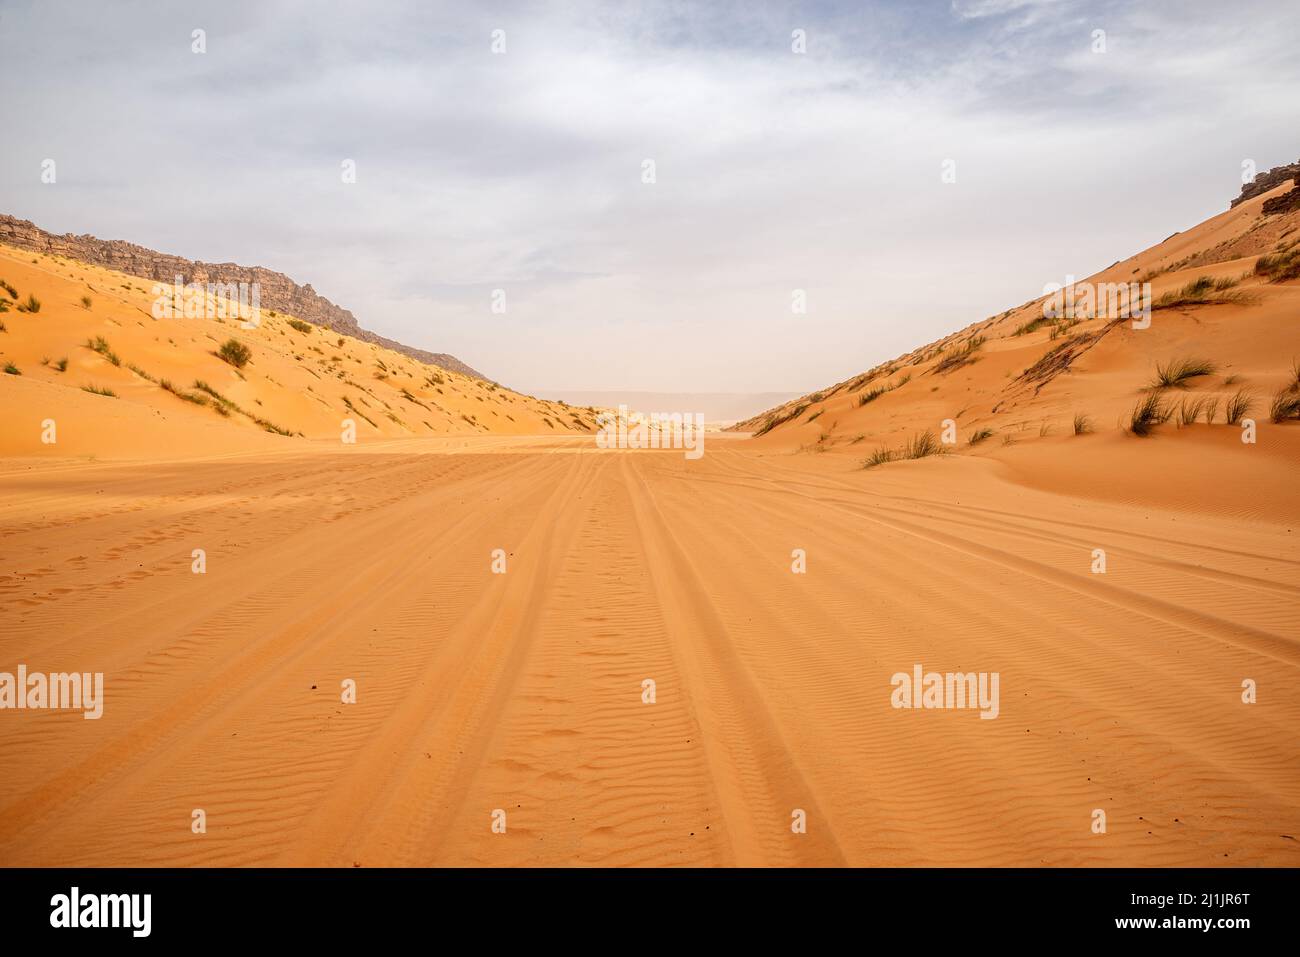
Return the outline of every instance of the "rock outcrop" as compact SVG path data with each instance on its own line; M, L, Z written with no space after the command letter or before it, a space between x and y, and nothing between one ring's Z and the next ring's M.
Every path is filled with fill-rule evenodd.
M1277 187L1300 176L1300 161L1271 169L1265 173L1256 175L1253 182L1243 185L1241 193L1229 206L1234 207L1243 202ZM1262 211L1266 214L1287 211L1295 206L1297 199L1297 189L1266 202ZM1287 200L1289 204L1279 204L1278 200ZM1280 205L1286 208L1267 208L1271 206L1277 207Z
M1261 212L1266 215L1281 214L1291 212L1300 208L1300 185L1288 192L1265 201L1261 207Z
M260 267L250 267L229 263L214 264L194 261L158 252L121 240L102 240L89 235L51 234L27 221L0 213L0 242L16 247L93 264L149 280L172 283L179 274L183 283L258 283L261 308L287 314L351 337L398 351L419 361L480 379L487 378L452 355L433 353L405 345L362 328L352 313L316 293L310 284L300 286L284 274Z

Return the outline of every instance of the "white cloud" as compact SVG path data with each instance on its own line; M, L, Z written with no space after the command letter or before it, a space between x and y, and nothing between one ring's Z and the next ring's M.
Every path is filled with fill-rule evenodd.
M380 18L359 4L321 14L295 4L223 5L180 16L166 6L105 11L84 22L34 12L6 14L30 40L0 62L0 86L24 92L7 104L8 148L0 158L0 207L51 228L123 238L187 256L270 265L314 286L378 332L459 357L512 386L717 391L815 388L1035 295L1045 282L1105 265L1226 206L1245 156L1265 167L1300 155L1288 103L1300 71L1286 46L1297 19L1274 16L1270 31L1242 30L1264 7L1153 4L1136 11L1107 5L1002 3L954 3L955 17L927 18L906 4L839 20L748 6L602 7L522 6L486 13L418 4ZM60 185L43 189L30 170L46 155L60 157ZM208 30L208 55L190 55L188 36L197 16ZM808 289L810 314L790 314L790 289ZM488 311L491 288L508 289L507 316ZM809 30L808 55L789 51L793 26ZM358 184L341 186L338 162L357 159ZM1108 54L1089 52L1095 23L1108 30ZM489 53L490 30L507 30L508 54ZM940 162L956 159L958 183L940 183ZM658 183L640 184L641 161L656 160Z

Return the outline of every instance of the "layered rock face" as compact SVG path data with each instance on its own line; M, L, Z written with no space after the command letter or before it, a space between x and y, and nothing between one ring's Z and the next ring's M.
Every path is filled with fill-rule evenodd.
M1300 162L1273 168L1265 173L1257 175L1252 183L1243 185L1240 196L1231 202L1231 207L1235 207L1242 202L1269 191L1286 182L1300 177ZM1267 201L1262 210L1266 214L1284 212L1296 207L1298 195L1296 189L1291 192Z
M408 346L363 329L352 313L316 293L310 284L300 286L284 274L260 267L248 267L230 263L214 264L194 261L158 252L122 240L102 240L89 235L51 234L27 221L0 213L0 243L97 265L149 280L171 284L179 274L183 283L258 283L261 308L285 313L354 338L398 351L422 362L481 379L486 377L451 355L434 353Z

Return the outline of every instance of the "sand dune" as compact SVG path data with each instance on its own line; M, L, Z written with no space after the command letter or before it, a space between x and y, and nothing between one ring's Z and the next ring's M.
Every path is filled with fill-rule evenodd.
M1218 402L1214 422L1223 426L1228 401L1240 391L1250 398L1249 415L1267 422L1271 397L1295 380L1300 350L1300 286L1255 273L1259 257L1282 250L1294 255L1300 235L1300 209L1285 215L1261 216L1262 204L1293 189L1289 184L1268 191L1079 283L1098 290L1118 284L1150 282L1153 305L1147 329L1105 314L1080 315L1059 323L1044 322L1043 299L1032 300L821 391L791 401L736 425L736 430L757 432L762 448L850 455L859 460L875 446L898 450L920 431L931 430L938 439L945 418L956 423L957 452L1002 457L1004 445L1072 433L1075 414L1085 415L1095 433L1120 429L1161 365L1184 358L1205 359L1213 364L1215 374L1194 379L1164 397L1176 409L1185 397ZM1161 304L1204 277L1228 288L1203 292L1205 304ZM1261 449L1292 442L1288 425L1258 443ZM1183 438L1207 430L1208 403L1199 421ZM988 429L989 439L970 447L971 436Z
M1099 279L1151 276L1158 296L1209 274L1232 301L1159 308L1149 329L1088 316L1053 332L1035 301L750 422L763 436L709 435L705 455L597 449L588 411L523 397L351 342L324 342L319 356L281 316L246 334L254 360L241 376L209 352L228 329L142 315L142 293L80 264L0 256L6 280L46 301L40 314L6 313L0 344L22 376L1 376L0 670L104 672L103 717L89 721L73 709L0 712L0 863L7 865L1293 865L1300 861L1300 698L1299 424L1267 415L1300 352L1300 286L1256 274L1257 256L1290 245L1299 214L1260 217L1270 191L1107 271ZM925 670L999 675L998 708L898 709L892 676ZM246 412L227 416L183 399L78 343L96 335L156 377L215 382ZM1138 437L1125 428L1134 404L1152 393L1167 403L1216 399L1215 414ZM947 418L958 424L955 453L862 468L872 448L894 449ZM1155 365L1191 355L1215 367L1170 389L1150 390ZM344 395L376 421L354 447L337 441ZM1257 442L1223 410L1242 391L1250 392ZM59 419L58 446L37 444L44 417ZM87 382L114 388L117 400L81 391ZM267 433L260 416L302 436ZM68 354L66 373L39 363Z
M0 380L7 415L0 427L0 454L56 459L69 457L134 458L184 450L197 455L221 451L292 448L304 438L339 444L345 418L354 423L358 442L401 437L456 434L570 434L592 430L596 411L523 395L499 385L417 361L403 354L263 309L256 328L246 329L227 301L208 299L212 318L155 317L155 283L95 266L0 245L0 278L14 287L16 305L35 295L40 312L5 311L0 317L0 362L19 371ZM224 341L236 339L252 352L249 364L237 369L217 355ZM43 420L55 420L57 443L42 442ZM90 388L114 393L106 396L85 391Z

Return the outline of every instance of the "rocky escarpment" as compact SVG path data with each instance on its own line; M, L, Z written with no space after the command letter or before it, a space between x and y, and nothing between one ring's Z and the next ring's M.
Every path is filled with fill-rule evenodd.
M1241 194L1229 204L1234 207L1245 201L1272 190L1277 187L1300 176L1300 162L1273 168L1265 173L1257 175L1251 183L1243 185ZM1300 186L1284 195L1267 200L1261 210L1265 215L1284 212L1300 207Z
M434 353L404 345L362 328L352 313L316 293L310 284L300 286L284 274L260 267L248 267L230 263L214 264L194 261L158 252L121 240L102 240L89 235L57 235L44 231L30 222L0 213L0 243L93 264L150 280L171 283L179 275L184 283L258 283L261 308L281 312L351 337L397 351L422 362L481 379L486 377L451 355Z

